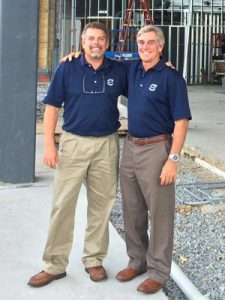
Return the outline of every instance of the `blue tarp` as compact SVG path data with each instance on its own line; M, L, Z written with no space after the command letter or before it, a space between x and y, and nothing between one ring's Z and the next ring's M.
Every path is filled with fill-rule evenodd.
M138 53L124 52L122 55L122 60L137 59L139 58ZM108 58L113 58L115 57L115 53L117 52L114 51L108 51L107 50L106 55ZM118 51L117 56L120 56L120 52L119 53Z

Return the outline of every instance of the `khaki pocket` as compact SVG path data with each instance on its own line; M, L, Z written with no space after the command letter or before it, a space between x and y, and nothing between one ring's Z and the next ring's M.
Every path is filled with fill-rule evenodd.
M77 150L78 142L78 137L75 135L65 132L64 132L61 138L59 148L59 154L61 157L73 159L76 154Z

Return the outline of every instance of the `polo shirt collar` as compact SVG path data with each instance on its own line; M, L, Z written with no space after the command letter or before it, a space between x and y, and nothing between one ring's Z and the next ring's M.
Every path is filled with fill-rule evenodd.
M166 59L165 57L161 57L160 61L153 67L149 70L153 70L160 71L165 68ZM141 60L140 59L140 63L139 67L143 70L144 70L143 65Z
M84 54L83 52L79 58L78 58L81 65L82 66L88 65L88 64L85 58Z
M112 66L112 61L104 56L103 62L101 66L96 70L99 71L103 71L101 72L106 73L111 70ZM82 55L78 58L81 66L85 67L86 66L90 67L90 64L86 61L84 53L82 53Z

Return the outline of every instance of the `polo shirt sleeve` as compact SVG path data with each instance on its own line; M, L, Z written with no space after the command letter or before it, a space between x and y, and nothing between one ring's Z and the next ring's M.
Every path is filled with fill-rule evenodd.
M192 118L189 103L188 97L187 86L185 81L181 74L176 71L172 70L170 71L173 71L169 75L168 85L167 87L168 93L168 97L171 113L174 121L176 121L182 119L187 119L191 120Z
M47 92L47 94L43 100L43 103L48 104L49 104L58 108L61 108L65 98L65 86L64 81L65 65L66 64L62 63L57 68L54 76Z

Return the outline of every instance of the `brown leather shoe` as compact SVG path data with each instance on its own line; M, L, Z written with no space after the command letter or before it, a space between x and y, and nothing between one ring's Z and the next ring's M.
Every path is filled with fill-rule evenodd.
M149 278L149 279L146 280L139 285L137 289L138 291L148 294L152 294L158 292L163 286L164 288L164 285L154 280Z
M130 267L126 268L118 273L117 272L116 279L122 282L124 282L129 281L133 279L139 275L140 275L146 272L146 270L144 271L138 271Z
M46 272L45 271L41 271L41 272L37 274L30 278L28 285L29 285L33 287L41 287L46 285L50 283L54 280L60 279L66 276L66 272L65 272L61 274L54 275Z
M103 266L95 266L97 267L93 267L85 268L85 270L88 274L89 272L90 278L90 279L96 282L98 281L102 281L107 279L107 275L106 271Z

